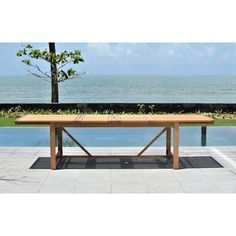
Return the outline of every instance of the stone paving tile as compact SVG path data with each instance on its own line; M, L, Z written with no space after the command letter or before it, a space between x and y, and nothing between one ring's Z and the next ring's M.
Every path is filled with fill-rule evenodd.
M165 183L156 184L152 184L152 185L147 184L147 188L149 193L182 193L184 192L182 188L179 184L175 182L171 182L169 183L165 182Z
M76 186L74 190L75 193L111 193L111 183L99 184L94 183L96 184L83 185L85 184L81 185L80 184L76 185Z
M41 181L37 179L33 179L31 178L27 179L27 177L20 175L10 175L4 177L4 181L3 179L1 180L0 178L0 192L3 193L3 192L8 193L35 193L39 190L41 183Z
M173 176L173 170L171 169L142 169L141 172L143 176L149 176L156 175L161 176L159 175L168 176Z
M149 174L146 170L144 171L143 172L143 178L147 185L165 184L173 183L176 184L177 182L176 178L172 172L171 171L161 172L160 172L157 170L149 172Z
M236 186L236 178L228 177L226 178L209 178L211 182L215 184L216 185L231 184L232 186Z
M89 176L79 176L78 180L77 181L76 186L78 185L83 186L81 185L86 186L97 185L110 184L111 182L111 177L105 176L95 176L91 175Z
M80 180L82 178L88 178L93 177L95 179L100 179L106 181L111 181L112 171L110 170L102 170L92 169L88 170L84 169L80 171L79 179L77 180Z
M80 172L80 170L68 170L62 169L64 170L58 170L50 171L49 173L46 181L58 182L65 181L70 181L77 180Z
M74 186L68 185L45 185L41 187L38 192L41 193L73 193L74 191Z
M80 176L106 176L110 177L112 173L112 170L110 169L99 170L95 169L82 169L84 170L80 170Z
M209 181L205 182L204 181L200 182L194 181L196 182L192 182L180 181L180 184L184 192L189 193L219 193L220 191L214 184Z
M25 169L26 165L26 163L18 162L14 162L16 163L0 163L0 169L3 170L14 170L18 171L17 170L19 171Z
M194 173L181 173L183 174L178 173L174 173L175 176L178 181L185 182L201 182L208 181L208 179L204 174L204 173L194 171L196 172Z
M31 180L35 180L43 182L49 174L50 172L50 170L28 170L23 172L22 171L21 176L22 176L26 179Z
M227 156L228 157L234 161L236 162L236 155L228 154L226 154ZM224 152L224 154L225 154L225 153Z
M9 185L3 188L0 187L0 193L37 193L39 189L40 185L40 183L35 183L33 184L26 184L22 185L24 184L18 185Z
M12 170L4 169L0 169L0 176L6 176L4 177L12 176L16 176L21 175L24 170Z
M236 180L218 180L216 181L212 181L216 187L220 188L218 189L223 189L224 185L228 188L226 189L232 188L230 189L236 190Z
M56 192L73 192L76 185L77 179L79 175L79 170L58 170L54 171L51 171L45 179L42 185L39 190L39 192L50 192L50 188L54 194L55 191Z
M217 182L215 183L217 187L222 191L220 192L227 193L236 193L236 182L232 183L232 181L225 181L223 182Z
M111 170L81 170L75 186L74 191L76 193L110 193L111 191Z
M209 171L203 170L203 172L208 178L214 180L218 180L231 179L233 179L231 180L236 179L236 172L234 170L228 169L223 169L220 171L219 169L214 171L213 170Z
M128 183L143 182L143 176L141 170L112 170L112 183Z
M11 153L5 152L1 153L0 151L0 156L1 160L3 158L5 158L11 155Z
M140 170L112 170L112 182L111 189L112 193L145 193L147 192L147 188L143 178L142 173Z
M147 187L146 187L145 183L139 182L131 182L133 183L126 182L122 183L118 182L113 182L111 188L112 193L147 193L148 191Z
M216 179L231 178L236 177L236 172L234 172L234 171L230 169L220 168L216 168L214 169L201 169L203 173L207 176L212 179Z

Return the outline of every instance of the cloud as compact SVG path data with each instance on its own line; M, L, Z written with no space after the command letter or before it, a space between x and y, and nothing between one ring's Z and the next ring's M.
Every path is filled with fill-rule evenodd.
M114 54L113 50L111 49L111 45L108 43L88 43L86 49L86 53L90 55L91 56L103 56L112 57Z
M235 48L234 44L188 43L90 43L85 45L84 54L84 58L90 68L94 68L99 67L99 71L105 70L122 71L125 73L127 71L133 70L139 71L141 66L145 74L148 71L154 71L155 73L162 72L168 68L167 74L172 68L174 70L178 67L186 68L187 66L192 68L196 67L196 70L200 70L201 66L204 68L208 65L219 65L224 66L224 60L232 64L232 61L236 59L236 54L234 48Z

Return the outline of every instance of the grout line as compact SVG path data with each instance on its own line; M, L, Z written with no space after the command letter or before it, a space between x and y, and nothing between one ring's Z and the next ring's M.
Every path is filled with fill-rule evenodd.
M227 163L228 163L229 166L235 170L236 168L236 162L234 161L222 152L220 151L216 148L212 147L211 150Z
M186 192L181 183L176 176L175 173L176 170L172 170L172 172L176 180L176 181L179 185L183 192L183 193L187 193ZM178 169L177 171L179 171Z
M113 169L111 169L111 180L110 185L111 183L110 188L111 193L113 193L112 189L113 189L112 185L113 181Z
M110 169L111 172L110 177L110 193L112 193L112 169Z
M150 193L147 183L147 182L144 177L144 175L142 169L140 169L142 178L146 189L146 193Z
M212 181L206 173L201 169L200 170L203 174L215 187L222 193L221 189L213 182L215 181Z
M37 192L38 194L44 184L46 180L47 180L50 173L50 172L49 170L47 174L41 182L41 184L40 184L38 189Z
M73 189L73 193L75 193L76 188L78 185L78 181L81 174L81 170L79 168L78 173L78 174L76 178L75 184Z

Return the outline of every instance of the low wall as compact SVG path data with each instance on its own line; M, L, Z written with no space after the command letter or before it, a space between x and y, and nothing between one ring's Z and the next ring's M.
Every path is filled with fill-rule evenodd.
M81 112L90 111L97 111L99 112L107 110L115 112L120 112L124 111L129 112L140 112L138 111L149 112L153 111L156 112L179 112L183 113L196 112L198 111L203 112L213 112L217 111L228 112L236 112L236 104L230 104L196 103L60 103L58 104L50 103L0 103L0 110L5 110L9 109L13 107L20 107L25 110L43 109L50 110L48 109L55 111L60 109L65 110L69 109L72 110L80 110Z

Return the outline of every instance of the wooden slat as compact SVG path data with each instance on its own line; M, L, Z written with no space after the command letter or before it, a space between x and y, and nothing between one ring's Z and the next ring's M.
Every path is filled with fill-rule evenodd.
M26 115L16 120L16 124L42 124L59 123L69 123L73 122L74 123L76 121L77 115Z
M98 123L96 124L103 123L108 123L109 121L108 115L90 114L92 115L85 114L81 119L76 121L78 123L84 124L84 123L88 124L93 123Z
M208 123L212 124L214 121L215 120L209 117L203 116L205 115L187 114L175 115L171 115L165 114L167 115L150 115L150 122L158 123L159 122L170 122L187 123Z

